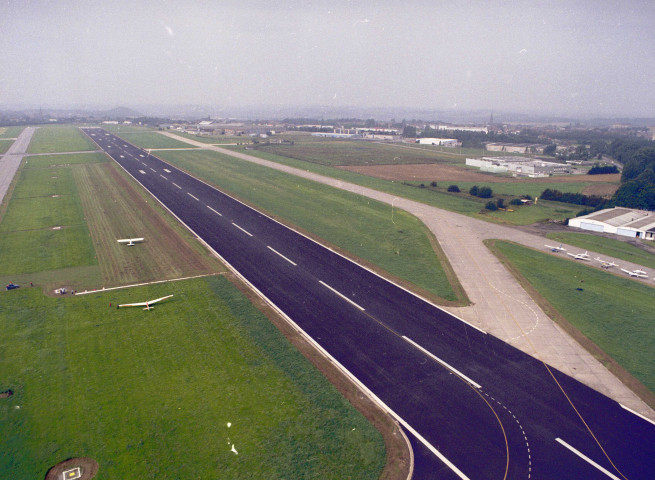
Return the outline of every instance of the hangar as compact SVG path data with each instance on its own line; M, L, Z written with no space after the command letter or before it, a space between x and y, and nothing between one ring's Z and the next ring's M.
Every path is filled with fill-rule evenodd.
M625 208L621 207L616 207L611 209L606 209L591 213L591 214L571 219L568 221L569 226L592 231L616 234L618 235L649 240L655 240L655 212Z

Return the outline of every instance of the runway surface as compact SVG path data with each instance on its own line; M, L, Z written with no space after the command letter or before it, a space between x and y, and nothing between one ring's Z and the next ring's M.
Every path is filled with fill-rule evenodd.
M525 478L560 479L615 478L643 479L655 477L655 425L637 416L614 401L351 262L114 135L97 128L85 128L86 134L247 280L385 405L408 433L416 452L415 478Z
M26 154L32 136L36 129L35 127L26 127L16 139L5 154L0 157L0 202L1 204L23 158Z

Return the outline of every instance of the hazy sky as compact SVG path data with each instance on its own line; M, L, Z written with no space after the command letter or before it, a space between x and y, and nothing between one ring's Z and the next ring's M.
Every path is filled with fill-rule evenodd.
M465 110L478 109L535 113L655 116L655 0L480 1L472 0L338 1L289 0L245 1L58 0L54 1L4 0L0 9L0 106L19 105L42 106L123 106L153 104L382 106Z

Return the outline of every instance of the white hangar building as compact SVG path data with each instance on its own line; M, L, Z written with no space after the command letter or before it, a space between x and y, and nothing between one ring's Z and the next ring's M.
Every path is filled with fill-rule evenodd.
M622 207L617 207L610 209L606 209L595 212L588 215L577 217L569 220L568 224L569 226L592 231L616 234L618 235L649 240L655 240L655 212L624 208Z

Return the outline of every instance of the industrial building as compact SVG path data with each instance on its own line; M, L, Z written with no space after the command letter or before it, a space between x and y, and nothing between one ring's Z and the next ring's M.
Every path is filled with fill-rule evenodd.
M598 232L609 233L627 237L638 238L649 240L655 240L655 212L624 208L625 207L616 207L611 209L606 209L591 213L591 214L570 219L568 223L569 226L586 230Z
M417 138L415 142L419 144L430 145L441 146L453 148L457 148L461 146L461 142L457 139L443 138Z
M574 172L571 166L564 164L531 159L526 157L510 157L500 156L498 157L483 157L479 159L466 158L466 165L480 168L483 171L497 173L511 172L515 176L542 177L558 174L570 174Z

